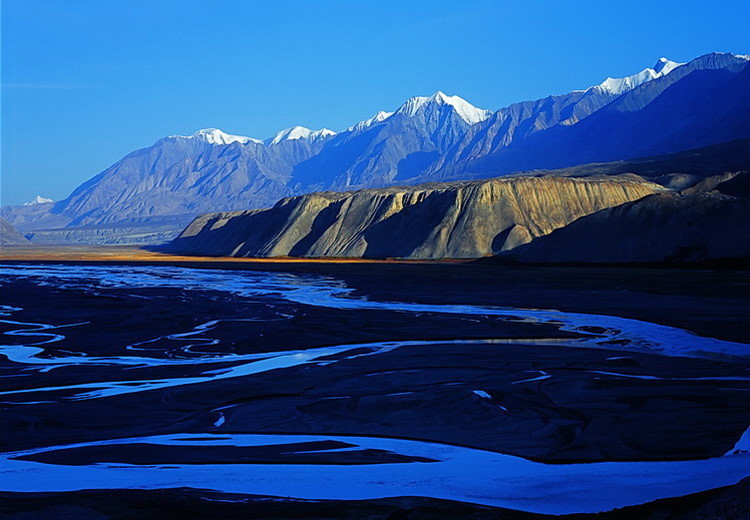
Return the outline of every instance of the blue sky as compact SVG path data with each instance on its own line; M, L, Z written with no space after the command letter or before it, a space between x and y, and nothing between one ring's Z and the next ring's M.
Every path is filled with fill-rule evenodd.
M745 0L618 2L586 1L348 1L268 1L118 0L2 0L2 204L22 203L38 194L58 199L126 154L170 134L189 134L204 127L218 127L228 132L263 138L294 124L340 130L381 110L393 110L411 95L429 95L437 90L460 95L478 107L496 109L515 101L534 99L599 83L607 76L626 76L654 64L661 55L681 62L712 51L750 53L750 3Z

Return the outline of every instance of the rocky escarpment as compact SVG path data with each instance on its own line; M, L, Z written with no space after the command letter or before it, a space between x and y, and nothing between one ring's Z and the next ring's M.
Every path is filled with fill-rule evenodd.
M171 250L187 253L223 256L259 257L293 256L432 259L441 258L478 258L511 249L566 225L580 217L664 191L663 187L633 175L580 178L524 177L502 178L460 183L438 183L408 187L369 189L346 193L323 192L284 199L270 209L206 214L195 219L170 246Z
M4 246L13 245L28 245L30 242L9 222L0 216L0 245Z
M679 193L661 193L582 217L569 225L538 239L514 252L521 261L545 263L625 263L648 262L690 262L729 259L750 258L750 199L750 174L743 173L738 175L727 174L708 178L698 184Z

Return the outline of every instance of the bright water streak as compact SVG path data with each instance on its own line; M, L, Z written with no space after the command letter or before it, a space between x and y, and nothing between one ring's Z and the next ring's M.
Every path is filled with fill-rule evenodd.
M350 436L229 434L213 436L204 433L145 437L70 445L76 447L139 442L161 445L202 446L258 446L331 440L357 445L363 449L373 449L433 459L439 462L348 465L308 464L172 464L168 466L116 464L103 463L87 466L52 465L12 459L19 456L51 451L53 447L0 455L0 489L7 491L66 491L121 488L156 489L187 487L233 493L315 499L361 500L410 495L454 500L547 514L589 513L638 504L666 497L678 496L736 483L750 473L750 454L734 455L705 460L670 462L624 462L573 464L544 464L488 451L421 441Z

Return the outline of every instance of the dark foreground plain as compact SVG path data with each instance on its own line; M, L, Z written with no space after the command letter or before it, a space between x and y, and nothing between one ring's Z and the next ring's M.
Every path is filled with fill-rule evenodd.
M299 262L195 262L185 258L180 265L151 265L141 262L6 262L1 266L3 306L2 464L3 518L545 518L550 515L596 513L603 518L744 518L748 515L747 455L728 455L746 449L741 438L750 423L750 362L747 357L750 273L743 271L497 266L490 265Z

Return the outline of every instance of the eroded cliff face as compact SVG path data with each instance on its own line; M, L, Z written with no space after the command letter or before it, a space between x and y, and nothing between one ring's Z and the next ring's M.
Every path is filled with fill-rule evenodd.
M728 259L750 258L750 202L749 198L750 173L719 175L705 179L694 186L677 193L661 193L582 217L569 225L520 248L512 253L521 261L536 263L628 263L695 262Z
M225 256L264 257L284 256L433 259L442 258L477 258L509 250L566 225L582 216L664 191L663 187L633 175L590 178L518 177L459 183L446 183L364 190L347 193L317 193L284 199L271 208L262 210L205 214L196 218L171 245L172 250L186 253Z

